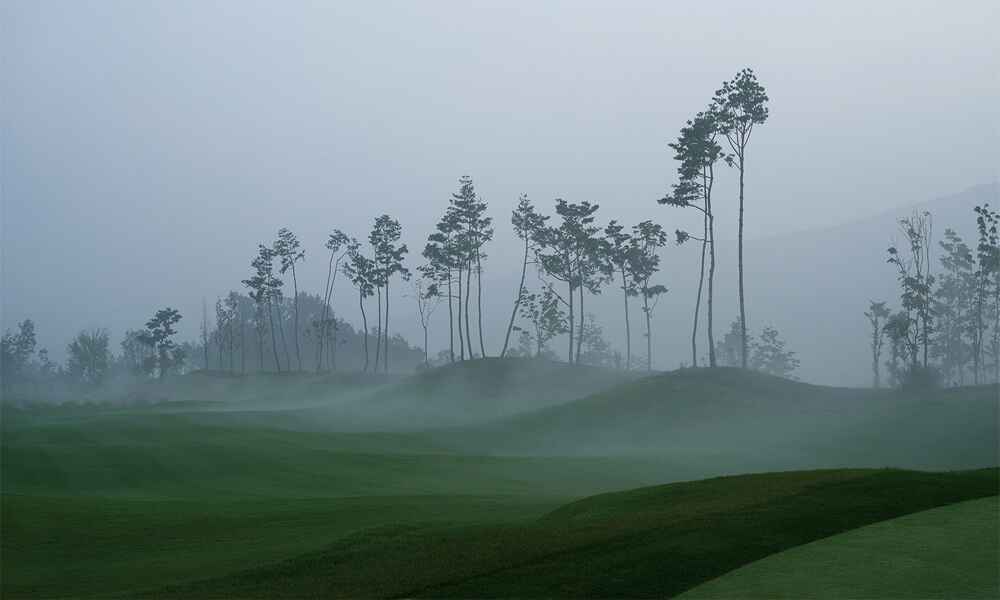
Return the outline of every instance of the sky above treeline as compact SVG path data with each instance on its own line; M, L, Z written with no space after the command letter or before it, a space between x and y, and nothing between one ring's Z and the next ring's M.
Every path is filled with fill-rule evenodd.
M696 217L655 203L678 179L670 143L722 85L744 68L752 68L769 95L769 121L755 129L748 149L746 233L751 239L843 223L999 180L1000 148L1000 3L984 2L46 2L6 0L0 8L0 326L10 329L26 317L35 320L40 343L62 360L71 335L81 328L107 326L118 341L125 328L138 328L164 305L182 310L181 337L194 340L203 299L242 290L259 243L270 244L282 226L296 233L307 252L300 288L319 294L326 276L324 241L335 228L364 239L377 215L388 214L402 223L411 270L462 175L470 175L497 228L486 277L506 277L519 268L509 215L523 192L548 214L556 198L602 205L597 220L632 223L651 218L668 230L696 226ZM736 171L720 167L715 201L720 238L736 238Z

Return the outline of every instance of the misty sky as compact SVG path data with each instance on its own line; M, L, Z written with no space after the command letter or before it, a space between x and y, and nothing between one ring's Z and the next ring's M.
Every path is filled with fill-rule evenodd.
M471 175L497 227L486 278L507 276L519 267L508 215L524 192L547 214L557 198L601 204L600 221L655 219L669 231L691 224L683 212L655 204L677 179L671 143L685 122L707 106L715 90L744 67L752 67L769 96L770 119L754 131L748 153L746 229L750 238L838 224L999 180L1000 153L1000 3L985 2L44 2L2 1L0 10L0 323L4 329L34 318L39 340L60 361L73 332L90 326L109 326L115 346L125 328L139 328L160 307L180 308L182 339L195 339L202 300L240 290L260 243L270 244L281 226L295 231L307 252L299 287L320 294L326 277L324 241L335 228L365 238L376 216L386 213L402 222L411 270L462 175ZM715 198L720 238L736 237L735 171L722 169Z

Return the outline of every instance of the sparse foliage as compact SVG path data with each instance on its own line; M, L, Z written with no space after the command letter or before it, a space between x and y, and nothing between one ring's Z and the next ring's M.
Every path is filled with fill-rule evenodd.
M94 385L99 385L103 383L108 370L110 356L109 349L110 331L106 328L79 331L67 348L68 356L68 368L71 375L75 380L87 382Z

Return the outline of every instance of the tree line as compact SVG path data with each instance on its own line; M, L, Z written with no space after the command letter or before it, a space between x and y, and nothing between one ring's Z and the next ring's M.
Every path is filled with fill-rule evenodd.
M399 336L390 336L390 292L400 281L408 284L425 332L421 364L461 361L489 355L483 329L482 276L495 230L485 202L477 195L472 178L464 175L419 256L424 260L413 272L403 264L410 250L400 242L402 225L387 214L377 217L365 243L335 229L326 242L328 273L321 297L299 292L296 267L307 255L293 232L283 227L272 244L260 244L244 283L246 294L234 291L216 300L213 312L204 301L197 342L171 346L169 324L160 310L145 330L127 332L122 355L132 370L146 376L195 366L234 372L246 372L249 357L255 371L294 372L336 370L338 350L349 341L357 370L389 372L391 359L404 361L400 366L412 370L415 351ZM651 219L628 225L612 220L602 227L597 221L598 204L555 199L554 215L542 214L524 194L509 218L513 231L524 244L521 277L502 344L497 341L496 356L558 356L548 345L557 336L566 335L565 359L571 363L589 362L627 369L652 369L652 318L659 298L669 290L658 278L661 252L669 240L665 229ZM707 363L711 368L721 364L717 355L722 348L741 366L761 368L776 361L752 360L755 350L764 357L764 340L770 341L769 351L785 355L784 367L773 372L787 376L798 363L778 342L775 330L766 327L757 346L747 334L743 270L743 227L746 151L753 128L768 119L767 96L751 70L746 68L716 91L707 109L688 122L671 148L676 152L678 183L658 203L700 210L704 226L699 235L676 230L677 244L693 240L702 243L701 270L692 328L692 366L698 366L698 331L707 259ZM738 351L730 353L730 336L717 343L714 338L715 228L712 195L716 165L720 159L739 173L739 288ZM626 344L624 355L612 350L585 305L588 295L598 295L610 284L620 293ZM87 358L107 353L107 330L81 332L69 347L70 370L86 380L99 380L104 358ZM361 327L356 330L334 314L331 300L339 275L356 289ZM428 355L427 341L431 314L447 306L447 348L433 358ZM633 356L631 302L637 300L644 323L645 353ZM20 358L24 351L22 337L4 336L4 352ZM293 288L290 301L284 292L289 274ZM731 152L723 152L720 140L725 139ZM512 333L518 332L517 347L511 344ZM374 300L374 323L369 322ZM535 273L529 285L529 269Z
M900 301L897 309L890 308L887 301L870 301L868 311L863 312L871 324L872 386L879 387L885 385L920 388L948 385L977 384L1000 381L1000 241L998 235L1000 216L986 204L974 207L978 236L975 248L970 248L953 229L946 229L937 244L942 251L939 270L934 269L931 257L933 246L933 216L928 212L916 212L898 222L901 239L893 239L887 250L887 263L894 267L900 286Z

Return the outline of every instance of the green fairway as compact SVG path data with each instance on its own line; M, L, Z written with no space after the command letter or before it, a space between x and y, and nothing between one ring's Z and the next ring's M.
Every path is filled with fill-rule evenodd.
M217 578L154 589L130 590L122 596L204 598L229 597L478 597L572 598L577 597L668 597L748 563L780 551L864 525L933 507L994 494L1000 481L996 468L991 470L941 474L888 470L823 471L744 476L654 487L593 497L562 507L541 518L525 523L453 524L415 523L364 530L316 550L273 564Z
M682 598L999 598L1000 594L1000 504L995 496L929 510L853 530L779 553L748 565L682 594Z
M996 385L923 394L817 387L734 369L676 371L647 377L534 361L489 359L401 378L359 374L230 377L198 373L130 386L105 386L63 405L20 410L5 400L0 423L0 543L0 597L33 598L142 593L161 596L601 596L673 594L779 551L859 526L923 509L997 493L998 446ZM961 474L841 470L708 479L716 476L834 467L900 466L930 470L993 468ZM663 556L683 557L685 566L664 570L653 565ZM754 539L733 544L749 531Z

